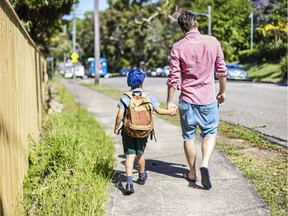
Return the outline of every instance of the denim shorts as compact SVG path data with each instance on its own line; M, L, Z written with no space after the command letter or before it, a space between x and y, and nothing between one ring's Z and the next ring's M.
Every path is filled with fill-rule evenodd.
M148 139L149 138L134 138L129 136L123 129L121 133L122 137L123 148L124 150L124 154L127 155L133 154L140 155L144 154L144 153Z
M219 121L219 117L218 113L219 107L218 101L211 104L205 105L196 105L185 102L184 100L180 98L178 107L180 116L180 120L182 129L182 135L184 140L187 141L192 141L195 139L196 129L198 125L201 131L201 137L203 138L210 135L216 135L217 133L217 128Z

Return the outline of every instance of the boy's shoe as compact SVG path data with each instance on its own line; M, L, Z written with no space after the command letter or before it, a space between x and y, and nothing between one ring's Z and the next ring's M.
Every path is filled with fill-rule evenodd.
M137 184L144 185L148 177L148 175L145 171L144 173L144 177L140 178L140 176L137 181L139 183Z
M134 193L134 189L133 184L128 184L127 182L125 189L125 194L129 195L133 193Z

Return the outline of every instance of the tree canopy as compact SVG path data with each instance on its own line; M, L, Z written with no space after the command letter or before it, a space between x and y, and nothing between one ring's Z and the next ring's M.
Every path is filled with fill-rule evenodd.
M23 23L23 24L33 40L39 47L43 54L49 54L51 42L51 40L56 33L59 33L62 28L63 23L61 17L66 14L69 14L74 3L75 5L80 0L51 0L47 1L39 0L10 0L17 14Z

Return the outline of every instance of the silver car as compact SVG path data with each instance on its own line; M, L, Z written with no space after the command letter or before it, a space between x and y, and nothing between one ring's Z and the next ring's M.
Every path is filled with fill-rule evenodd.
M238 80L247 80L248 78L248 73L242 68L237 64L226 64L227 70L228 70L227 79Z

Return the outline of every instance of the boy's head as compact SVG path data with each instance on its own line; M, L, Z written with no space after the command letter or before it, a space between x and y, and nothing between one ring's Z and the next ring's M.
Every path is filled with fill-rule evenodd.
M143 83L146 76L146 74L145 74L138 69L133 69L133 70L129 72L127 79L127 83L129 87L134 88L142 85L142 83Z

